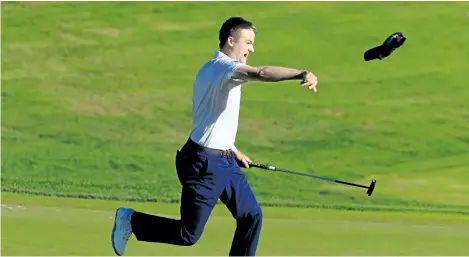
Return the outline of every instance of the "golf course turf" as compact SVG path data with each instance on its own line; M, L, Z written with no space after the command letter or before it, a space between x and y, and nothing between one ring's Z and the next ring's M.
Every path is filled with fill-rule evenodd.
M180 185L175 172L174 159L176 151L186 140L190 131L192 84L198 70L218 48L218 31L223 21L232 16L244 16L260 29L248 64L284 66L311 70L319 77L318 92L314 93L300 86L299 81L272 83L251 82L244 85L236 146L254 161L306 173L367 185L375 178L377 182L373 196L366 196L366 190L305 177L253 168L244 170L264 212L264 224L257 255L469 255L469 63L469 3L465 2L82 2L2 2L1 29L2 167L2 255L114 255L109 240L115 209L122 205L178 218ZM236 223L221 203L216 208L200 241L193 247L180 247L138 242L132 237L126 255L227 255ZM384 60L363 61L363 52L382 43L386 37L399 30L407 37L406 43Z

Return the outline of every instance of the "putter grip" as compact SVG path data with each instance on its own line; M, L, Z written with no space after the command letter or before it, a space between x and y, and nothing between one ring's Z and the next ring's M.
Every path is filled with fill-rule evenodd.
M250 162L249 165L255 167L264 168L267 166L259 163L254 162Z
M265 169L272 170L276 168L270 165L267 165L254 162L250 162L249 165L255 167Z

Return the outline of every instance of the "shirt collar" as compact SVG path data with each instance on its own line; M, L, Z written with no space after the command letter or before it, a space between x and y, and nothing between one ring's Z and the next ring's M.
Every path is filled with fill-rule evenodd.
M239 61L232 58L228 56L219 50L216 50L213 58L219 58L224 57L228 58L233 61L235 62L239 62Z
M218 58L221 57L226 56L224 53L219 50L216 50L214 56L214 58Z
M234 61L238 61L234 59L225 54L221 51L220 50L216 50L214 55L214 59L215 58L225 57L230 59Z

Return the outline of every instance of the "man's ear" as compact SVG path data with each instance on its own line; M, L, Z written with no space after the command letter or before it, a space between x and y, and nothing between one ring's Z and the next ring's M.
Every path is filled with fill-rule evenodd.
M233 47L234 43L234 38L231 36L230 35L227 39L227 42L230 47Z

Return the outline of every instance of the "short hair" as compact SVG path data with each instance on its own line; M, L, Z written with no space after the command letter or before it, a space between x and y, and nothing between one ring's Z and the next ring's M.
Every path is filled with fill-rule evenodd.
M238 30L243 29L252 29L256 35L258 31L257 29L253 24L253 23L241 17L232 17L230 18L224 22L219 31L219 45L220 49L224 46L229 36L231 36L235 34Z

